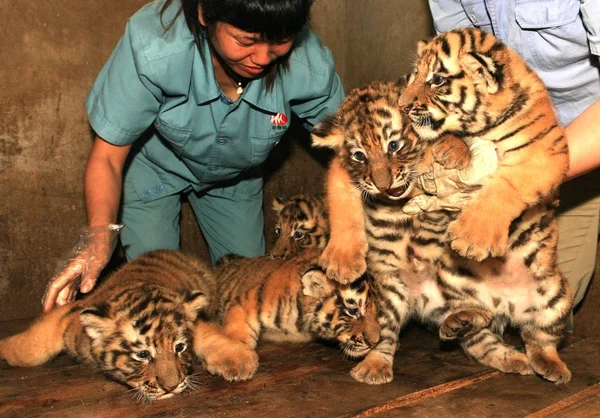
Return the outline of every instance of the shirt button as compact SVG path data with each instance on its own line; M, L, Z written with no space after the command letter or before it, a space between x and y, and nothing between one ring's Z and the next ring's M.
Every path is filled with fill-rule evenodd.
M209 165L211 166L208 166L208 171L209 171L213 172L218 170L218 167L213 165Z
M143 198L146 198L150 196L150 192L147 190L143 192L142 195Z
M217 140L217 143L221 145L223 145L227 143L228 142L227 138L221 137L220 136Z

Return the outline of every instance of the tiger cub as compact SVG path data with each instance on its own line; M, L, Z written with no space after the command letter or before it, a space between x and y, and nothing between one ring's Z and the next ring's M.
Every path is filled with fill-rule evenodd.
M329 231L326 208L323 195L314 195L302 193L285 200L278 197L273 200L273 208L278 216L275 232L276 240L270 255L275 258L286 258L306 248L325 248L328 239Z
M346 357L361 358L379 341L379 327L376 317L377 308L370 295L370 286L367 280L359 279L351 285L342 285L328 279L324 273L316 267L320 250L314 249L305 251L287 260L275 259L268 257L247 258L238 256L226 256L216 267L215 272L218 282L218 316L221 328L207 329L204 323L197 329L196 352L203 353L202 358L209 372L220 375L227 380L246 380L253 376L258 367L258 358L255 349L259 339L280 342L304 342L316 339L338 340Z
M203 317L213 316L216 310L215 299L216 288L214 276L199 260L176 251L159 250L146 253L126 264L107 278L105 282L86 298L57 308L42 317L24 332L0 341L0 358L15 366L36 366L45 363L64 351L81 361L94 365L110 378L133 388L140 399L155 400L167 398L184 391L192 385L192 333L195 325L203 321Z
M406 84L401 81L397 83L376 83L350 92L339 111L313 130L314 145L333 148L337 154L328 175L328 197L331 225L327 272L337 270L341 260L352 259L344 246L357 250L351 241L342 241L333 221L337 221L337 229L346 221L354 228L352 234L358 242L365 238L368 243L366 264L373 279L381 331L381 341L352 372L358 381L374 384L389 382L393 376L392 367L398 332L411 316L440 326L440 336L444 339L458 339L467 354L501 371L525 374L537 373L559 384L569 380L570 372L558 356L556 347L563 335L571 304L570 290L557 269L555 261L556 238L555 199L550 196L521 214L510 226L508 251L505 257L478 261L460 256L450 248L444 232L455 215L447 211L423 212L410 215L401 211L411 198L419 194L419 180L432 162L430 149L438 147L418 138L396 104ZM520 327L526 350L526 355L503 343L500 336L508 323ZM362 204L354 183L367 198ZM454 154L445 152L444 157L453 160ZM338 199L344 202L342 211ZM474 192L475 199L482 190Z
M398 103L401 108L408 116L416 133L424 140L434 141L447 133L458 134L469 146L474 139L494 142L498 153L499 167L484 187L448 228L452 248L459 254L480 261L489 256L499 257L507 253L510 225L524 210L540 203L554 192L565 178L569 165L567 139L558 122L545 86L536 73L530 69L520 56L492 35L478 29L460 29L437 36L427 43L421 41L418 46L418 57L414 72Z
M356 260L366 260L369 274L373 276L374 292L379 310L378 319L381 326L381 340L352 371L352 376L359 381L371 384L387 383L393 379L392 367L399 332L414 312L417 316L429 316L431 313L416 314L411 298L410 288L435 288L436 262L444 251L443 234L449 215L444 213L409 215L403 213L402 208L408 198L422 193L415 186L420 174L426 172L439 154L450 161L461 159L451 157L455 154L463 156L461 149L467 147L461 140L451 137L443 142L451 144L442 153L432 152L440 146L431 146L407 131L408 124L396 103L406 84L405 78L394 82L375 82L365 87L351 90L337 113L316 126L312 133L313 145L335 149L336 155L328 174L327 197L330 216L331 240L327 248L335 247L334 255L349 255L336 265L329 262L327 274ZM356 254L356 243L364 240L368 251ZM426 306L441 305L441 295L437 295L437 300ZM461 166L470 162L468 156L460 161ZM421 292L415 289L413 294L417 295Z

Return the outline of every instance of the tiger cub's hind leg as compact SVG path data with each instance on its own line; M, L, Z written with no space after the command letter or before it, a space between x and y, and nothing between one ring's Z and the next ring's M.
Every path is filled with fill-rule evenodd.
M539 328L535 329L522 329L521 335L525 345L526 352L533 370L544 378L557 384L567 383L571 378L571 373L566 364L560 358L557 351L557 347L560 341L560 337Z
M6 360L10 365L23 367L32 366L37 366L43 364L57 356L65 348L65 335L73 317L79 313L68 314L73 307L72 303L55 309L41 318L22 333L0 340L0 359Z
M484 364L505 373L517 373L523 375L531 375L535 373L530 364L527 355L504 343L499 335L495 333L490 328L485 328L471 334L459 340L462 347L466 354Z

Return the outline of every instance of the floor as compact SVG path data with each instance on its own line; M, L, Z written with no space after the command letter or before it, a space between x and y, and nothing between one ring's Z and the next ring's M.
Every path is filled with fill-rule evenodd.
M581 337L569 337L561 354L574 375L570 383L558 386L534 376L505 375L482 366L466 357L460 349L441 348L436 336L418 328L410 328L401 336L401 347L396 356L394 381L386 385L370 386L355 382L348 373L354 364L342 358L336 347L315 343L303 345L264 344L259 350L261 361L260 369L251 381L231 384L208 374L198 365L196 370L200 384L199 389L163 401L139 403L124 386L107 380L99 373L62 355L45 366L33 368L13 368L4 363L0 364L0 417L213 417L457 417L600 417L600 339ZM26 327L25 321L0 323L0 338L14 333Z

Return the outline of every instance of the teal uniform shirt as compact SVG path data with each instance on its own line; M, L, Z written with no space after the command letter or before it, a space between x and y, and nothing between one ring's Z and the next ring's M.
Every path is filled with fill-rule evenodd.
M87 98L86 105L90 123L97 135L113 145L134 144L125 172L124 204L136 200L145 203L190 190L197 194L237 182L263 162L289 126L292 114L298 115L309 129L327 115L336 111L344 97L342 85L334 69L332 54L309 29L305 29L297 37L289 59L289 68L281 71L272 88L267 90L264 78L250 81L238 101L232 102L224 96L215 80L208 42L203 40L201 55L181 13L168 31L164 30L159 13L165 0L160 0L147 5L130 18L123 36L100 73ZM169 23L174 17L181 3L175 1L162 16L162 22ZM245 185L245 192L262 191L262 180Z

